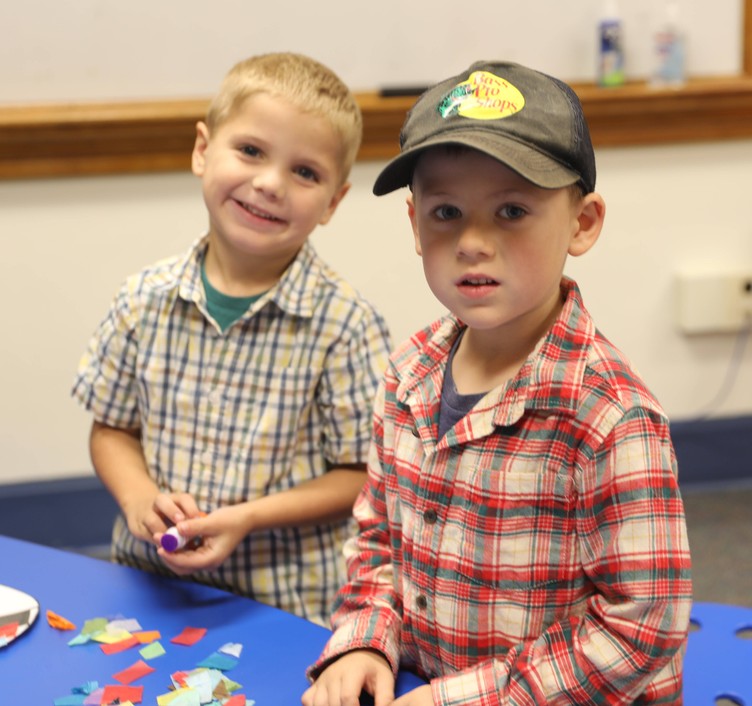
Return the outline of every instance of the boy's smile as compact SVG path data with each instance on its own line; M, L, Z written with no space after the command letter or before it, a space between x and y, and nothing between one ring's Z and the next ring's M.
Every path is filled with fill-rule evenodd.
M236 281L243 280L261 290L273 285L317 225L327 223L349 186L341 182L341 140L327 120L315 114L305 113L285 99L262 93L250 97L210 134L206 125L200 122L193 157L193 172L202 178L204 197L210 216L210 241L207 259L207 271L212 279L225 277ZM226 293L231 283L216 282Z

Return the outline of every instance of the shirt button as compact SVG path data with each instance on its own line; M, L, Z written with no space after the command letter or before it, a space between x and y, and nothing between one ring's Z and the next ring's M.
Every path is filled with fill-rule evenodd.
M438 520L437 512L432 508L426 510L423 515L424 521L428 524L433 524Z
M426 609L427 605L428 605L428 601L426 595L421 594L416 597L416 604L418 608L422 610Z

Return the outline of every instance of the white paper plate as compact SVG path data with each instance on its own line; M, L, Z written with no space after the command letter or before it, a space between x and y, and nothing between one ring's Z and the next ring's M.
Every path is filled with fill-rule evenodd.
M27 631L37 618L39 611L39 603L31 596L19 590L6 586L0 585L0 649Z

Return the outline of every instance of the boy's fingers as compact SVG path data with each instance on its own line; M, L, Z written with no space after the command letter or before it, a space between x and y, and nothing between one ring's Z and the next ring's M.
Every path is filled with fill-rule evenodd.
M379 672L375 679L373 695L374 699L374 706L389 706L394 700L394 681L390 672Z
M206 533L207 529L207 521L202 517L198 517L180 521L176 526L181 535L185 536L187 538L193 538L199 535Z

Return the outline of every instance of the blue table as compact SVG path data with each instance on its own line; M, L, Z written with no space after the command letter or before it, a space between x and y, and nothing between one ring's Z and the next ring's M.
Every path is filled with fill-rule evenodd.
M241 692L261 706L297 706L307 685L304 670L317 658L330 633L322 627L257 602L202 585L157 576L96 559L0 536L0 582L30 594L40 602L40 616L30 630L0 651L0 705L52 706L55 698L70 694L73 688L94 680L101 685L117 683L112 676L141 659L137 647L108 656L94 643L69 648L67 642L79 632L87 618L121 616L137 619L145 630L159 630L166 655L147 661L157 671L133 683L144 686L143 705L155 706L156 697L167 692L173 671L195 669L195 665L227 642L242 643L244 647L238 665L226 675L243 686ZM187 626L208 628L205 638L191 647L170 644L170 640ZM62 632L48 626L44 611L50 610L76 623L77 630ZM424 682L410 673L401 673L396 690L401 694Z
M111 676L141 659L136 648L108 657L94 644L68 648L67 643L79 631L61 632L48 627L44 614L49 609L73 621L79 630L87 618L121 615L138 619L145 629L159 629L167 654L149 662L157 671L135 682L144 685L144 705L154 706L157 696L167 691L171 672L190 669L226 642L239 642L245 645L238 666L226 674L243 686L242 692L260 706L297 706L307 684L303 671L319 654L329 634L326 629L262 604L208 587L157 576L83 556L0 536L0 582L28 593L40 601L40 617L28 632L0 651L0 705L51 706L55 698L69 694L72 688L94 679L102 684L117 684ZM715 706L716 700L724 698L742 706L752 706L752 609L700 602L693 607L692 620L696 628L690 635L685 662L684 706ZM208 628L205 638L192 647L173 645L168 641L187 626ZM397 689L399 695L424 682L414 675L401 672Z
M740 706L752 706L752 608L710 603L696 603L692 611L692 631L690 635L684 665L684 706L714 706L721 700Z

